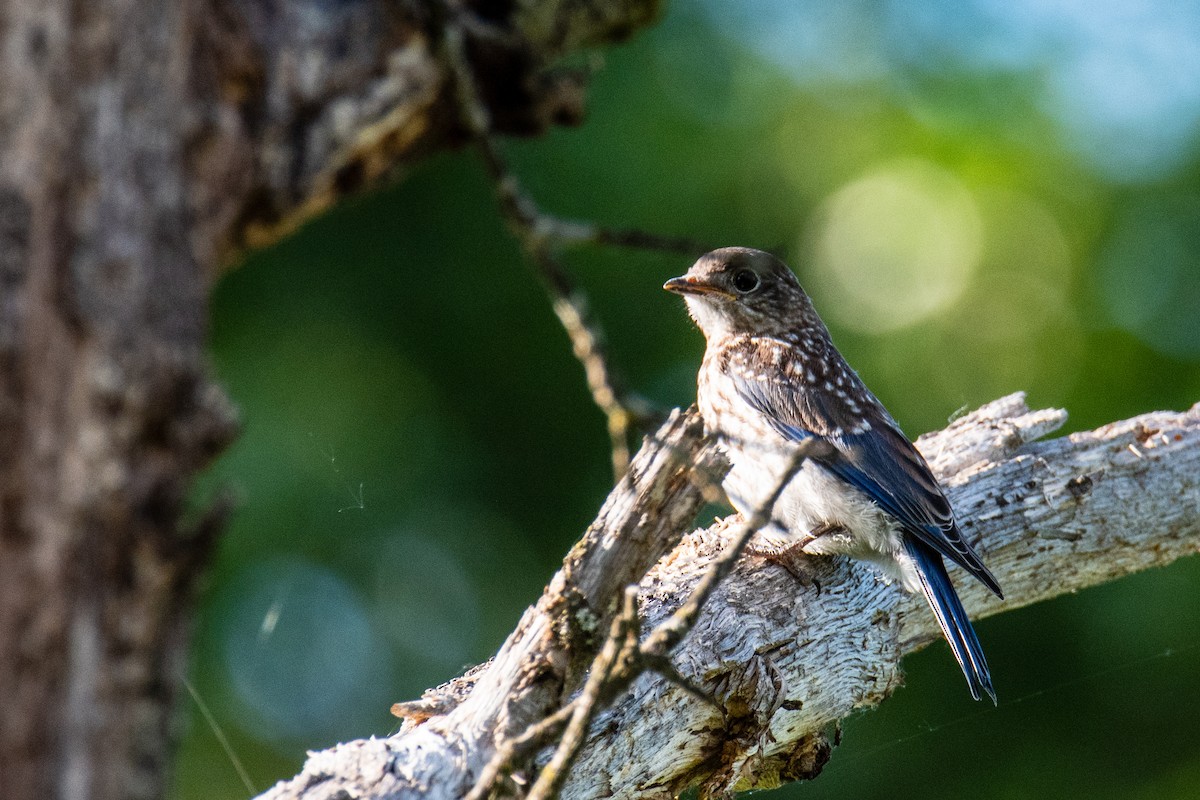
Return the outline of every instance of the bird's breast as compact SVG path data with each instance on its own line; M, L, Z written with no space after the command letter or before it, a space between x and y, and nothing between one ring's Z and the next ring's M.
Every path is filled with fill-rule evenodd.
M804 462L780 495L774 507L771 521L759 534L769 548L785 546L814 531L835 527L844 531L816 539L806 550L815 554L845 554L879 563L889 578L897 579L909 589L915 588L915 576L902 567L906 561L897 523L867 496L812 459ZM732 382L715 370L702 370L697 403L708 428L718 434L732 465L723 485L731 505L746 518L767 502L790 468L797 444L778 433L766 419L739 395Z

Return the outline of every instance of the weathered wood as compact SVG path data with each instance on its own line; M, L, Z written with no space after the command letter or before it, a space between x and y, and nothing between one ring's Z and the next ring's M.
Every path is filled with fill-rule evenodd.
M712 692L724 708L718 710L654 675L643 675L627 694L598 716L563 793L564 798L667 797L696 784L709 794L769 786L818 774L831 753L823 731L850 712L876 704L900 684L902 657L937 638L936 624L921 600L883 583L869 565L838 558L809 558L796 566L811 578L804 580L777 566L748 555L716 592L697 625L672 656L681 674ZM996 401L917 442L942 480L968 534L1004 587L1007 599L1001 603L974 582L959 580L961 598L973 616L986 616L1172 561L1200 549L1200 404L1186 413L1159 412L1050 441L1035 441L1066 421L1061 410L1029 411L1019 394ZM443 686L425 699L436 715L390 738L353 741L312 755L301 774L262 795L271 800L349 796L372 798L460 797L473 777L520 714L510 704L523 701L518 687L532 653L544 662L545 651L518 650L512 637L495 660L473 672L471 681ZM675 609L726 543L728 520L685 536L641 581L643 623L648 629ZM561 573L513 636L528 636L527 621L553 626L541 609L555 606ZM608 506L629 506L631 484L624 484L609 498ZM649 441L637 460L644 461L657 445ZM508 706L505 726L496 710Z

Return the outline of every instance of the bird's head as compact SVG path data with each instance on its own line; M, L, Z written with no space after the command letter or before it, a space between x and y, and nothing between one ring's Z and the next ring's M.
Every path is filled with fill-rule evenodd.
M725 336L743 334L779 336L812 325L822 325L809 299L791 270L781 261L768 253L750 248L729 247L716 250L701 256L685 275L667 281L662 288L683 296L693 319L709 340L719 340Z

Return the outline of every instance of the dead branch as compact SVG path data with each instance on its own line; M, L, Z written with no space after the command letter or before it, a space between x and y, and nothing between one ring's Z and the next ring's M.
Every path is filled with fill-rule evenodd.
M474 16L459 0L441 0L443 12L441 57L452 82L460 118L483 157L503 217L536 270L560 322L569 337L575 357L581 363L593 401L605 417L609 434L614 480L620 480L629 467L629 435L640 424L657 418L647 401L625 390L615 374L605 348L602 328L590 312L587 297L567 272L556 250L564 246L592 243L701 254L702 246L679 237L664 237L639 231L610 230L587 222L561 219L545 213L524 190L518 177L510 168L496 137L496 130L468 56L466 45Z
M901 683L901 657L936 639L935 625L919 601L882 582L868 565L843 559L812 558L810 582L752 556L744 557L716 589L692 631L671 656L682 678L709 691L721 708L696 698L676 683L648 672L594 720L560 795L564 797L666 797L696 784L707 794L766 787L817 775L830 756L827 728L854 710L877 704ZM964 525L1006 590L1007 601L997 601L980 586L964 583L959 591L972 616L986 616L1167 563L1200 547L1200 404L1185 413L1158 412L1054 440L1034 441L1065 422L1064 411L1030 411L1018 394L994 402L917 442L939 476ZM564 705L579 679L563 680L548 665L576 662L587 646L556 652L553 630L570 618L569 586L607 584L610 602L619 583L583 573L598 542L620 550L620 537L607 529L614 515L653 527L654 515L672 508L660 501L663 474L650 465L679 459L679 447L706 454L705 471L713 475L712 455L697 436L680 436L690 420L676 417L638 453L632 474L615 490L595 524L493 662L422 700L434 712L415 718L394 738L355 741L312 755L301 774L264 794L270 799L334 797L463 797L497 749ZM639 583L641 625L649 629L673 615L730 544L734 517L684 537ZM699 493L694 487L680 494L694 504ZM517 771L518 783L532 777Z
M748 518L742 521L729 545L708 567L704 576L696 583L686 601L664 620L639 644L639 620L636 586L626 587L621 614L614 618L608 638L592 665L584 688L572 701L550 717L534 725L517 740L529 746L563 727L563 736L548 763L541 768L536 781L527 796L528 800L543 800L557 796L584 741L583 733L599 711L619 692L623 691L644 672L652 669L701 700L711 702L707 694L677 672L667 656L691 629L708 599L731 570L751 538L769 521L779 497L806 459L829 448L825 443L812 440L803 443L793 452L791 461L766 499ZM501 747L467 796L467 800L481 800L489 794L501 770L511 768L518 754L508 747ZM717 489L714 477L705 475L701 491L707 500Z

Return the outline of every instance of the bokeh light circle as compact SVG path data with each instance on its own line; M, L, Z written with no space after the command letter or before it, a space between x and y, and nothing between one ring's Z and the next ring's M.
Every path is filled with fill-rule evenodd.
M438 541L439 531L427 528L421 532L405 526L391 532L377 543L379 557L373 580L372 597L379 609L380 627L413 668L428 670L431 680L444 680L471 660L480 627L480 601L472 578L456 555ZM479 529L487 530L486 523L476 518ZM447 529L443 535L450 536L456 532Z
M983 224L971 193L950 173L925 161L906 159L886 164L840 189L822 205L814 221L812 287L822 300L822 311L844 326L872 334L913 326L950 306L964 293L980 260Z
M1200 271L1196 268L1193 255L1197 224L1200 219L1200 201L1193 197L1178 197L1171 202L1145 201L1133 203L1119 214L1097 260L1097 277L1100 298L1112 322L1136 336L1158 352L1179 359L1200 360Z
M356 718L361 686L378 680L376 665L382 650L368 620L367 612L357 593L336 573L313 563L291 558L248 565L232 584L233 612L224 625L223 645L225 666L233 693L252 714L242 722L269 738L319 739L345 727L347 716Z

